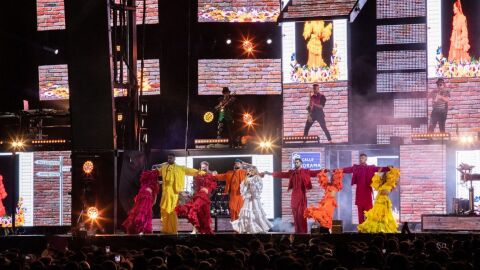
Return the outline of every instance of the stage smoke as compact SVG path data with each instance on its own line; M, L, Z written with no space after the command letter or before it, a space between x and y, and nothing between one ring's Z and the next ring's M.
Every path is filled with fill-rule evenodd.
M273 224L272 231L277 232L286 232L291 233L289 232L294 232L294 227L292 223L288 221L283 221L282 218L277 218L271 223Z

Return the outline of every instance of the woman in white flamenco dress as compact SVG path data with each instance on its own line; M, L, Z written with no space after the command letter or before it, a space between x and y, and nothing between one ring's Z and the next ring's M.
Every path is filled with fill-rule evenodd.
M241 195L244 199L243 207L241 208L238 219L232 222L232 226L235 231L239 233L253 234L260 233L267 233L273 226L269 221L265 212L262 207L261 196L263 185L262 178L258 172L257 168L252 166L248 170L247 178L241 183L240 188Z

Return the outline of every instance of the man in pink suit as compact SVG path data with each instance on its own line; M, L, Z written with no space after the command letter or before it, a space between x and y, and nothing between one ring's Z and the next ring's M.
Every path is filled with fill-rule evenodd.
M359 155L360 164L349 167L343 168L343 173L352 173L351 185L356 185L355 203L357 206L358 212L359 224L362 224L364 222L365 218L364 212L370 210L372 207L372 195L373 191L371 186L372 178L377 171L385 172L389 171L389 167L378 167L374 165L368 165L366 164L368 156L363 153Z

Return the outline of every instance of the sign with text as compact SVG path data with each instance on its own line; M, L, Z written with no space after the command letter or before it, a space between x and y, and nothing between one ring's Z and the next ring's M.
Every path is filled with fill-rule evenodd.
M292 154L292 168L294 168L294 165L295 159L299 158L302 160L303 164L303 168L317 170L322 169L321 164L321 153L319 152L295 152L293 153Z

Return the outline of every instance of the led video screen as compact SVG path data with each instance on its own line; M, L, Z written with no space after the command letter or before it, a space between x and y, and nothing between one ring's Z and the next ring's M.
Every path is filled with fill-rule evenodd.
M242 23L250 22L276 22L280 12L280 2L276 0L228 0L224 1L208 0L198 0L198 22L244 22Z
M347 22L344 18L337 20L323 20L300 22L288 22L282 23L282 60L283 83L310 83L339 81L348 79L347 50Z
M37 24L37 31L54 30L58 30L65 29L65 15L64 0L36 0Z
M283 136L319 135L321 143L332 142L348 142L348 85L347 48L347 20L339 20L327 21L287 22L282 24L282 43L283 47L282 58L283 98ZM319 84L319 98L310 97L314 94L313 84Z
M281 59L200 59L198 62L198 91L199 95L221 95L222 87L228 87L233 92L238 95L280 95L282 91L281 82Z
M428 73L429 77L442 77L446 78L463 77L480 77L480 40L477 38L480 34L480 20L478 20L478 13L480 10L480 2L475 0L429 0L427 3L427 20L428 28L427 32L428 48Z
M71 222L71 197L69 194L71 190L71 168L70 151L44 151L40 152L24 152L18 153L19 170L16 172L18 176L18 189L16 210L16 226L70 226ZM11 213L7 211L6 215L0 218L3 226L7 226L11 225ZM11 154L0 154L0 162L4 162L11 158ZM4 177L3 181L6 186L11 186L13 179ZM4 201L7 201L9 197L13 195L11 192ZM0 170L0 174L5 173Z
M69 98L68 67L65 63L61 65L46 65L38 67L39 79L39 94L40 100L65 100ZM143 87L143 95L156 95L160 94L160 64L158 59L146 59L144 62L144 73L143 80L141 80L140 65L140 59L137 64L137 79L139 84L142 83ZM127 89L114 88L114 97L126 96ZM123 73L124 78L127 78L127 70L124 66Z

